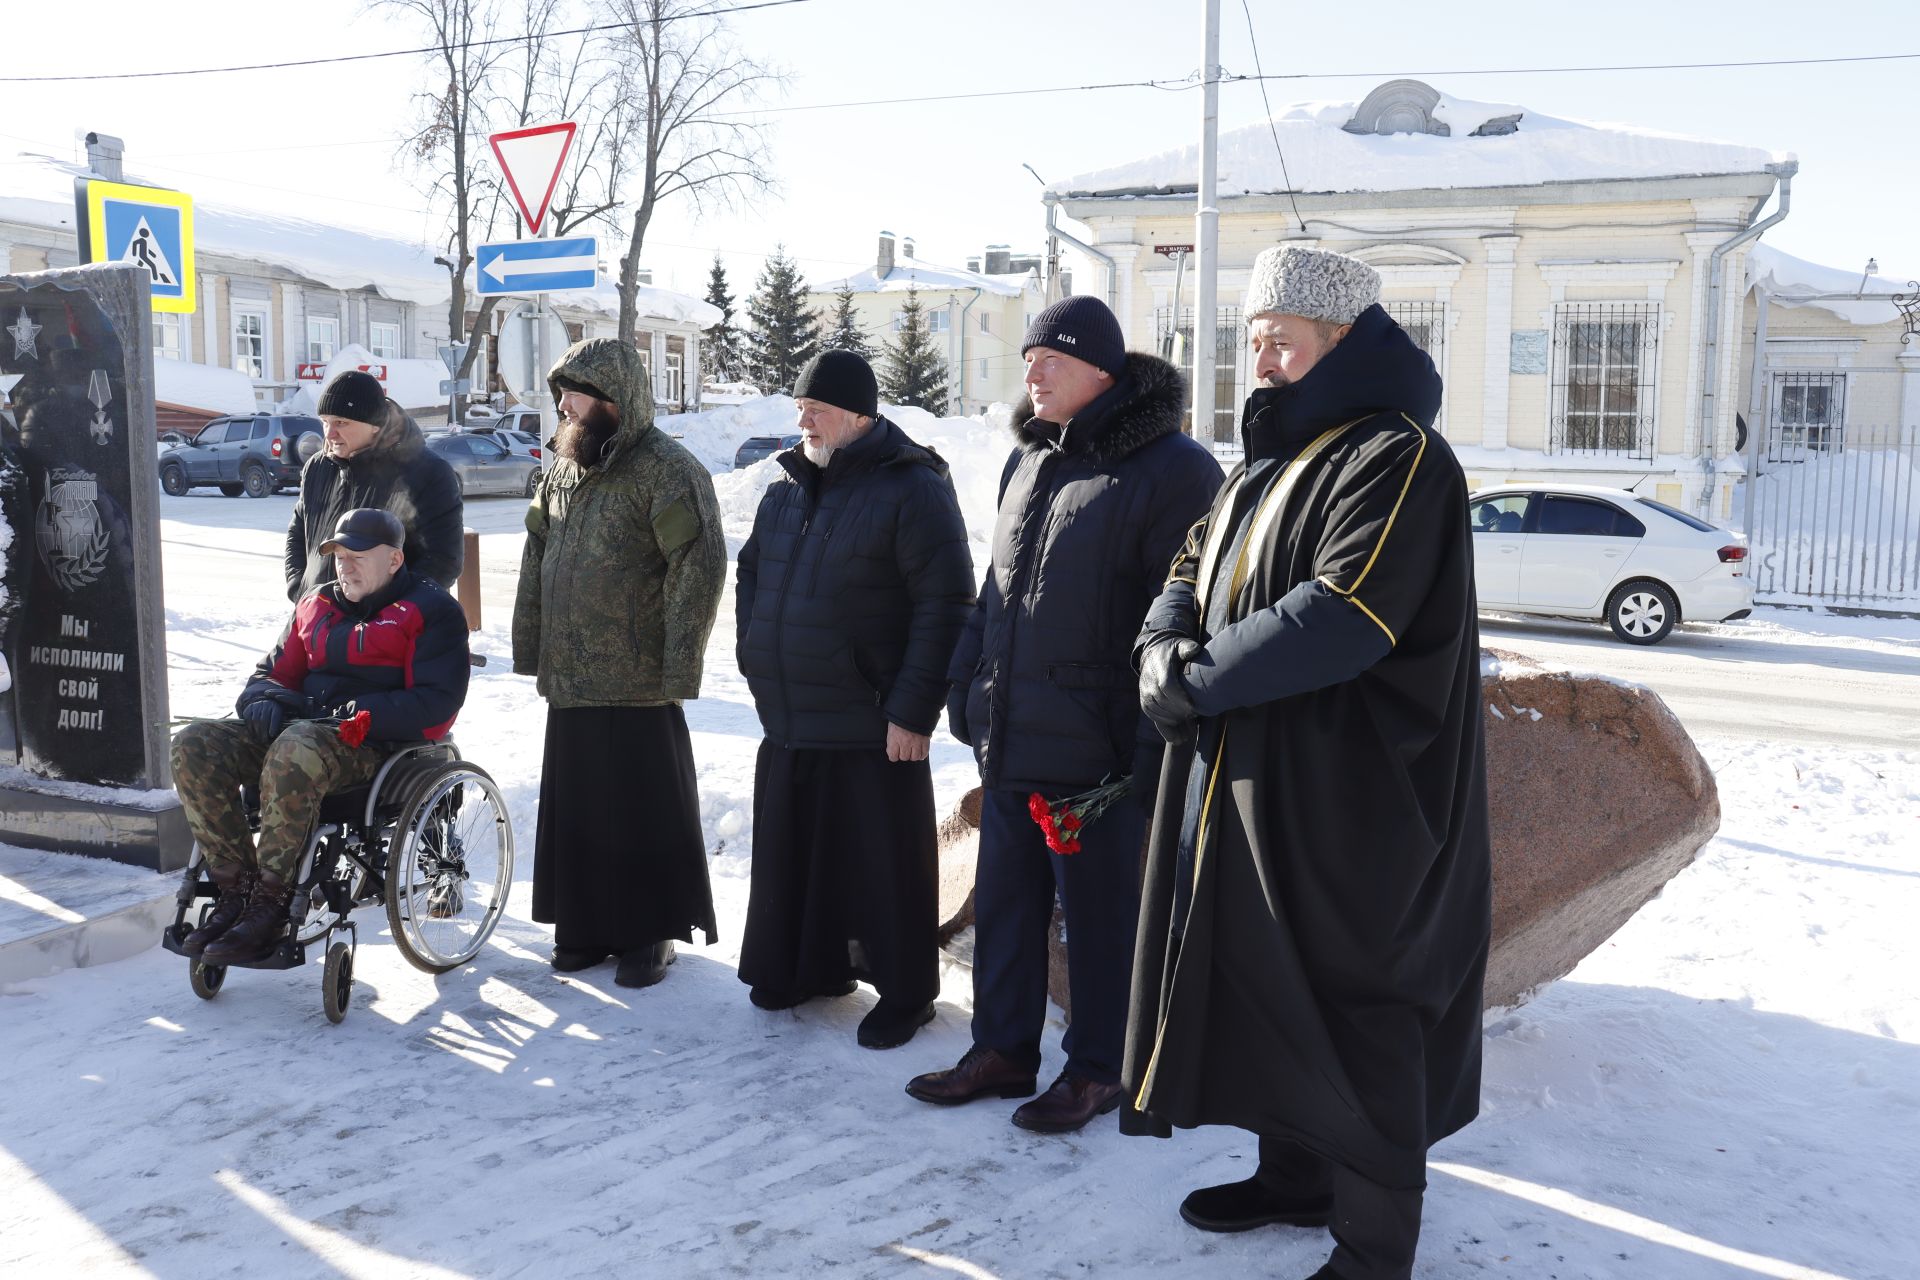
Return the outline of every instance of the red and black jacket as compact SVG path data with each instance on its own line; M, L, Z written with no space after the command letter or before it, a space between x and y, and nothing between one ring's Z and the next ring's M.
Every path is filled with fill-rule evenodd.
M261 663L237 704L238 710L271 693L268 683L306 695L314 716L340 714L347 704L370 713L369 741L439 740L448 734L465 697L470 674L465 613L444 588L404 567L383 590L356 603L343 597L336 582L327 584L302 597L276 646Z

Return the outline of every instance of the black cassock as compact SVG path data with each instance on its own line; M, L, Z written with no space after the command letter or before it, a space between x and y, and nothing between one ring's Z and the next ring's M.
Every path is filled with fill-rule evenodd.
M701 824L695 761L682 707L671 705L549 708L534 857L532 919L554 925L556 946L623 954L668 938L691 942L693 928L702 930L707 946L718 939Z
M1125 1064L1125 1131L1167 1136L1172 1128L1221 1123L1296 1141L1390 1189L1424 1186L1426 1148L1477 1115L1482 984L1490 927L1490 875L1472 558L1461 469L1430 423L1439 388L1425 357L1374 307L1306 379L1285 389L1257 391L1248 403L1247 457L1188 541L1141 637L1171 628L1200 636L1207 648L1188 670L1202 726L1197 744L1168 750L1151 832Z

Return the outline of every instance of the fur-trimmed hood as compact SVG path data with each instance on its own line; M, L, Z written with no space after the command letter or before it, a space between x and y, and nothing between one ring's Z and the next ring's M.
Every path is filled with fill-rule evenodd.
M1186 392L1185 376L1176 366L1154 355L1129 351L1123 375L1112 388L1075 417L1065 434L1063 446L1072 451L1084 450L1101 462L1117 461L1162 437L1180 432ZM1011 423L1021 446L1029 448L1053 444L1053 438L1030 426L1036 417L1030 396L1023 396Z

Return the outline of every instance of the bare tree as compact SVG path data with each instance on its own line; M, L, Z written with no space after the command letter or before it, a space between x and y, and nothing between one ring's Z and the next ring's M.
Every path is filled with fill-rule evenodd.
M429 175L428 199L447 213L445 254L434 260L449 271L448 332L456 340L469 339L469 351L456 377L468 377L477 352L466 323L467 295L465 277L477 239L490 232L501 205L497 179L476 163L487 131L494 82L517 45L485 43L499 24L504 0L370 0L369 8L395 11L412 17L425 31L433 49L428 56L431 87L416 95L422 109L420 122L402 143L411 165ZM477 321L483 326L492 306L489 298Z
M763 126L737 116L762 90L778 86L781 77L739 51L720 22L683 0L602 0L609 17L621 26L611 43L624 80L612 106L625 115L619 124L626 170L617 192L620 204L631 207L627 251L620 259L618 337L631 344L637 336L639 271L645 238L654 213L662 203L685 195L698 207L749 198L770 189Z

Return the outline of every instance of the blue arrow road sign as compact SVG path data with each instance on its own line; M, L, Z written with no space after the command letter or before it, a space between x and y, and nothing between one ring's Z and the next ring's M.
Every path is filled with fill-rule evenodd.
M578 237L562 239L546 239L479 245L476 251L476 288L480 296L594 289L598 280L597 237Z

